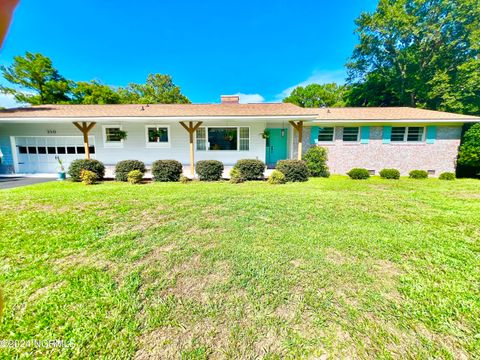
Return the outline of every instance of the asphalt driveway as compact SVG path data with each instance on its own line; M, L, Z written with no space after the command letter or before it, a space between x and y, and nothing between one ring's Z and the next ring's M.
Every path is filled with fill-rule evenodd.
M18 187L30 185L38 183L41 183L55 180L55 178L30 177L17 176L13 177L4 177L0 176L0 190L3 189L13 188Z

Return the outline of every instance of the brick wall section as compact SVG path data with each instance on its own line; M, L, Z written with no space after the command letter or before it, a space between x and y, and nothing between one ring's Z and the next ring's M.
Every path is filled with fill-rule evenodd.
M343 127L335 127L335 139L333 143L318 144L328 149L328 165L332 174L344 174L354 167L360 167L375 171L377 175L382 168L396 168L404 175L408 175L408 172L414 169L435 170L435 177L444 172L454 172L456 159L461 137L461 126L437 126L435 144L418 143L398 143L382 144L383 127L370 127L370 139L368 144L352 143L346 143L342 142ZM303 146L304 152L311 146L310 139L310 128L304 127ZM292 158L296 158L297 154L298 137L295 131L293 141Z

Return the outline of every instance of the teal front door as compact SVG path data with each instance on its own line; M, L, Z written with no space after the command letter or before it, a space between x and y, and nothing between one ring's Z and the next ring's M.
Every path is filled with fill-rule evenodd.
M273 128L266 129L270 136L266 140L266 162L268 167L271 168L275 167L277 161L287 159L287 129Z

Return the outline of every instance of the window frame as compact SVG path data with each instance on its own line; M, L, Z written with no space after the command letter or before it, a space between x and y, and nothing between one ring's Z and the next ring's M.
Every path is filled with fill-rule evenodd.
M215 152L246 152L250 151L251 141L251 126L229 125L216 125L214 126L200 126L199 129L204 127L205 131L205 150L199 150L197 147L198 143L197 142L197 131L195 131L195 151L206 152L212 151ZM237 128L237 150L210 150L210 144L208 140L208 128ZM249 128L249 135L248 140L249 144L249 150L240 150L240 133L240 128ZM241 138L242 139L246 139L248 138Z
M361 129L360 126L344 126L342 129L342 142L351 144L354 143L358 143L360 140ZM357 135L356 140L345 140L345 128L356 128L357 130Z
M319 132L317 138L317 144L330 144L334 143L336 138L336 134L337 130L336 131L336 126L319 126ZM320 129L323 128L332 128L333 130L332 136L332 140L319 140L318 138L320 135Z
M392 126L391 131L390 139L391 143L400 144L406 143L409 144L417 144L424 143L426 138L426 126ZM410 128L422 128L422 136L421 140L409 141L408 140L408 133ZM394 128L405 128L405 131L403 135L403 140L394 140L392 139L393 131Z
M171 146L171 136L170 125L158 124L148 124L150 125L145 125L145 136L146 148L170 148ZM149 128L156 128L158 131L158 128L165 128L167 129L167 133L168 141L166 142L149 142L149 138L148 131Z
M107 141L107 129L118 129L122 131L123 131L123 126L121 125L104 125L102 126L103 138L103 143L105 148L123 148L124 144L124 139L122 139L118 142Z

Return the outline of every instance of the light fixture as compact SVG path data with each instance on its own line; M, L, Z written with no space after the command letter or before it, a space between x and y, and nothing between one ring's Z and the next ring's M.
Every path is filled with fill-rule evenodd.
M285 135L285 123L283 120L282 122L281 137L284 137Z

